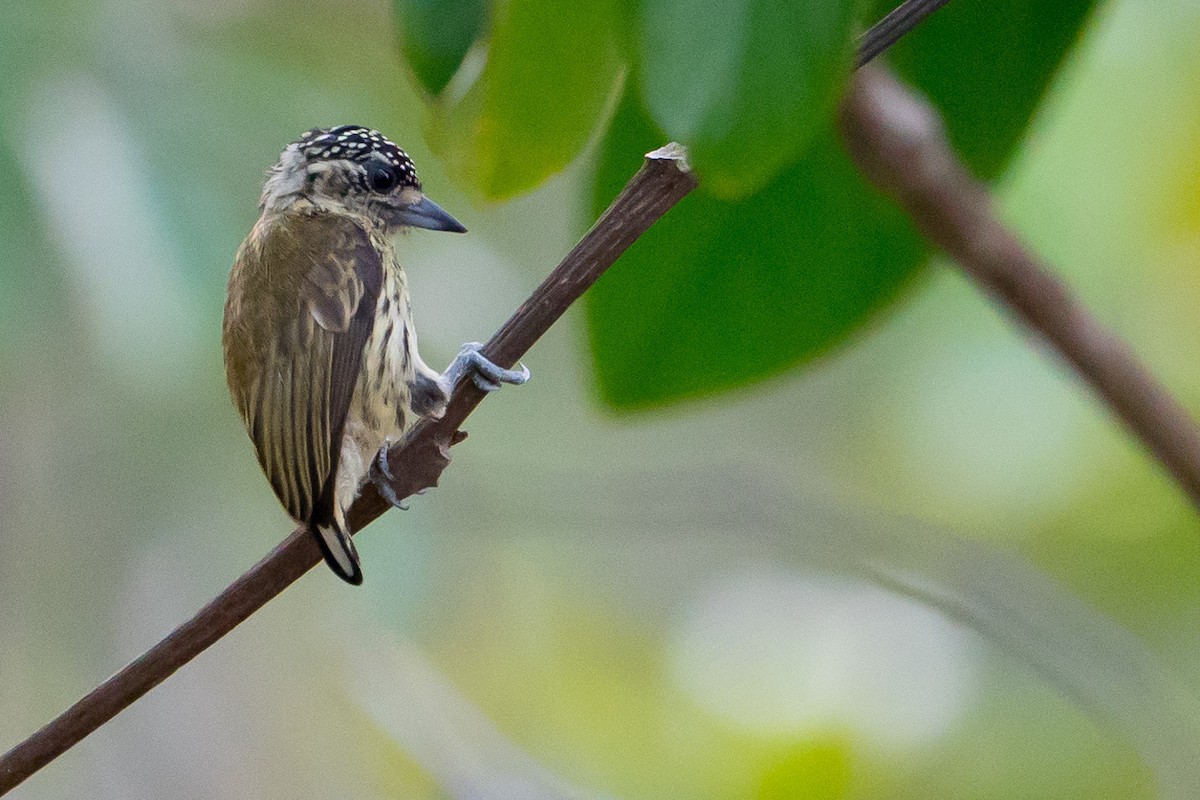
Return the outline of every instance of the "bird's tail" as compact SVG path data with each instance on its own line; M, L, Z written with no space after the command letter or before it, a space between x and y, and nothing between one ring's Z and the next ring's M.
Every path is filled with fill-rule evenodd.
M334 520L310 523L309 530L314 535L328 565L340 578L353 585L361 585L363 578L359 558L350 535Z

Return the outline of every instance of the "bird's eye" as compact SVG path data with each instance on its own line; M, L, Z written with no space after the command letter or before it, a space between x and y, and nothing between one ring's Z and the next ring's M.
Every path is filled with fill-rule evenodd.
M394 171L382 166L376 166L371 169L369 175L369 182L373 191L380 193L386 193L391 191L395 186L397 182L397 177Z

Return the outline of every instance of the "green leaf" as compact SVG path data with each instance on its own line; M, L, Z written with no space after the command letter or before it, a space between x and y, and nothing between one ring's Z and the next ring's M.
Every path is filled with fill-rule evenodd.
M614 0L562 4L549 0L510 0L495 5L487 62L475 83L459 98L438 98L426 106L425 134L430 147L443 159L449 172L463 186L490 200L502 200L529 190L566 166L582 149L613 106L625 72L617 35L618 14Z
M421 86L431 95L437 95L444 89L458 69L471 45L485 32L487 21L487 0L392 0L401 31L401 51Z
M649 114L670 137L687 145L707 192L729 197L744 196L762 187L795 160L830 115L850 61L855 2L840 0L781 3L768 0L643 0L641 27L641 86Z
M615 407L642 407L729 388L779 372L825 350L892 297L924 257L925 250L900 213L864 183L827 129L806 156L756 194L742 201L726 201L698 194L687 197L642 237L588 294L587 312L601 393ZM633 101L624 102L603 149L597 191L597 202L606 203L638 166L640 155L663 141Z
M923 264L927 250L898 210L859 179L827 120L812 146L757 192L739 201L726 201L698 192L687 198L637 242L590 294L587 306L590 336L602 398L617 409L658 405L749 384L808 361L845 339L897 296ZM897 46L890 58L946 111L949 135L979 175L994 177L1012 155L1047 84L1093 3L1073 0L1057 4L1023 0L1001 10L983 0L955 0ZM666 141L634 98L626 100L603 147L596 192L596 211L608 203L636 168L640 155ZM880 3L879 16L893 4Z
M925 20L890 51L888 61L910 82L922 90L944 115L952 141L959 153L981 178L991 179L999 175L1018 146L1048 84L1095 4L1094 0L1011 0L1000 6L988 0L955 0ZM876 0L876 12L882 17L895 3L891 0Z

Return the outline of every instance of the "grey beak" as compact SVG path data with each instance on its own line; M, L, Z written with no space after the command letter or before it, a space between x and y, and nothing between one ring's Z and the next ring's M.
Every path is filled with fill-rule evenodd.
M466 232L466 228L447 212L427 197L423 197L419 202L399 210L396 216L396 220L399 225L423 228L431 230L461 233Z

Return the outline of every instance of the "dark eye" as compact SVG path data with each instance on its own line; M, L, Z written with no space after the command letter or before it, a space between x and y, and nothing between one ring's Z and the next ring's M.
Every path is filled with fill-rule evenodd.
M397 175L390 169L383 166L375 166L370 169L368 177L369 183L373 191L380 193L386 193L391 191L395 186L397 182Z

